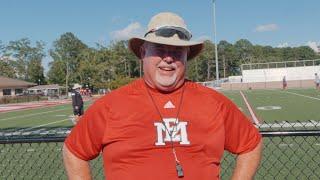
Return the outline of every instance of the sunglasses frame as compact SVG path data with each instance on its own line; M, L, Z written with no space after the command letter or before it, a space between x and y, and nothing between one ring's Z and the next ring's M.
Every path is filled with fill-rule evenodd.
M185 40L190 40L192 38L192 34L186 29L181 27L169 26L163 26L158 28L152 29L145 34L144 37L151 33L155 33L156 36L168 37L172 37L175 33L176 34L178 35L180 39Z

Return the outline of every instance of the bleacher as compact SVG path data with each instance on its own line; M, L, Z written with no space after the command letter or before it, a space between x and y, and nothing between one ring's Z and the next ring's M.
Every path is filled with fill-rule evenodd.
M310 80L314 79L314 74L316 73L320 74L320 58L315 60L294 61L278 62L265 63L245 64L241 65L242 73L242 77L243 83L262 82L268 82L281 81L285 75L287 81L304 80Z
M315 73L320 74L320 59L313 60L309 60L289 61L281 62L259 63L245 64L241 65L242 76L230 76L228 82L221 84L221 88L227 90L234 90L257 89L277 89L282 88L282 83L284 76L287 82L287 88L309 88L314 86Z

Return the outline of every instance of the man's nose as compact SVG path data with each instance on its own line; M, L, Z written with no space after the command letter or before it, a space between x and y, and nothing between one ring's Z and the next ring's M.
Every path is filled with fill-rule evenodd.
M163 60L169 64L173 62L174 60L175 59L171 56L169 55L165 55L167 56L164 56Z
M168 51L167 50L163 56L163 60L168 63L172 63L174 61L174 57L171 55L173 54Z

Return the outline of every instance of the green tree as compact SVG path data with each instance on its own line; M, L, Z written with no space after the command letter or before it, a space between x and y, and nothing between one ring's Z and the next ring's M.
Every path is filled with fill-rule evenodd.
M24 38L16 41L10 41L8 46L6 47L6 51L11 58L12 56L15 60L15 63L14 63L16 71L18 78L20 78L24 80L28 80L29 79L28 72L27 72L30 53L32 51L30 39Z
M68 81L67 84L73 83L77 83L81 81L79 70L79 67L81 59L79 57L82 51L89 48L71 32L68 32L61 35L53 44L53 48L48 52L53 59L53 63L50 64L50 69L48 73L49 82L63 84L62 82ZM62 73L57 76L57 72Z
M16 41L10 41L8 45L5 49L7 56L13 58L12 65L14 66L15 72L18 78L29 81L37 83L39 80L39 78L42 82L46 81L44 79L44 75L43 68L41 64L42 60L45 56L44 49L45 44L43 42L39 41L36 42L36 46L34 48L31 44L31 42L28 38L24 38Z
M188 62L188 78L195 81L208 81L213 79L215 73L214 54L214 44L210 41L208 40L204 42L204 48L200 54L199 56L198 56L194 59Z
M234 44L236 51L237 58L240 59L241 63L252 63L253 57L252 59L252 54L253 46L251 42L245 39L240 39Z
M0 62L0 76L3 76L12 78L16 78L15 72L13 67L12 66L9 62L1 59Z
M232 44L224 40L223 40L219 42L218 47L219 63L221 68L220 69L222 75L224 75L220 77L226 78L227 76L234 75L238 75L239 73L239 68L240 62L236 55L236 50Z
M66 63L61 60L57 59L49 63L49 70L47 74L49 83L64 85L65 83L65 78L66 74L65 69Z
M0 76L3 76L12 78L16 78L14 69L10 60L5 54L5 46L0 39Z
M45 56L44 50L44 46L45 46L43 42L36 42L36 47L32 48L32 54L28 63L28 67L27 72L29 76L29 80L32 82L42 84L46 84L46 81L44 75L44 69L42 65L42 60Z
M139 68L140 61L129 51L128 46L128 41L115 41L117 42L112 42L109 48L110 52L110 61L115 67L115 73L116 75L132 77L140 75Z

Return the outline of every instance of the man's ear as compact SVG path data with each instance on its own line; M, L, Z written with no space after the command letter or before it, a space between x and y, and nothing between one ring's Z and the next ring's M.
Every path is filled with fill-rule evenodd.
M140 49L140 56L142 60L145 56L146 54L146 52L145 47L143 46L141 46Z

